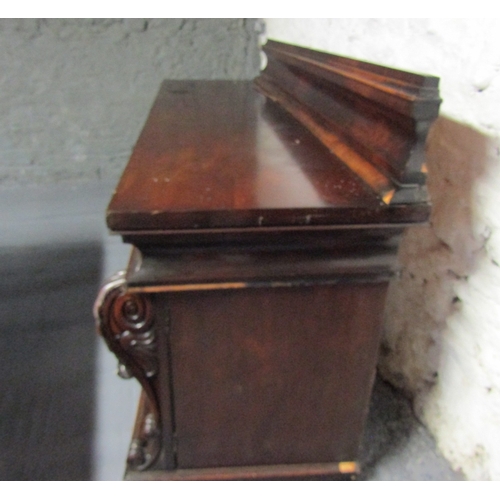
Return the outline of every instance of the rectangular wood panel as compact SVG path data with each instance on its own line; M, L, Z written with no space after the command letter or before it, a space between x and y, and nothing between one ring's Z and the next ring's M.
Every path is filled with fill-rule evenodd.
M168 296L173 387L177 466L183 468L356 461L375 368L381 314L387 283L269 289L252 289L172 294Z

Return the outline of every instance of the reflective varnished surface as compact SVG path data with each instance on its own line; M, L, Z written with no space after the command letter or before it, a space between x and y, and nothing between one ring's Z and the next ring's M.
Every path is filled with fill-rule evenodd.
M358 177L324 147L311 133L288 114L254 90L251 82L217 81L177 81L164 83L126 169L108 209L108 226L117 232L154 230L269 227L274 226L309 226L346 223L407 222L423 220L427 217L428 207L385 206L377 195Z

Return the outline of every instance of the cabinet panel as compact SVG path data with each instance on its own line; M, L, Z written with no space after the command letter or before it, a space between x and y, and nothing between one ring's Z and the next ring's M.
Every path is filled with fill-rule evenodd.
M162 385L171 385L173 389L177 466L183 468L354 461L358 458L358 448L374 375L381 318L387 283L279 288L265 288L187 293L163 295L168 304L170 328L169 337L172 381L163 380Z

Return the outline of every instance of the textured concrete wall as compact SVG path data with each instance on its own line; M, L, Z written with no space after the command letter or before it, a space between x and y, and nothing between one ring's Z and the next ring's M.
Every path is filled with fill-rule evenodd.
M114 177L122 171L161 82L164 78L181 79L241 79L256 76L259 64L255 20L231 19L162 19L100 19L96 20L36 19L17 20L4 18L0 23L0 185Z
M427 157L429 190L434 202L430 227L410 230L405 236L400 253L400 261L403 267L401 278L392 283L388 299L380 368L385 377L414 397L414 410L433 433L441 450L456 468L461 468L469 479L500 479L500 204L500 51L500 21L496 19L348 19L293 20L267 19L266 24L269 37L412 71L434 74L441 77L442 114L429 134Z

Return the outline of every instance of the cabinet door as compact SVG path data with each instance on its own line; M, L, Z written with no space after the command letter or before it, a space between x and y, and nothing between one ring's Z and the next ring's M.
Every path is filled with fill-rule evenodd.
M176 467L183 468L354 461L358 458L358 450L365 420L375 371L381 322L387 283L348 284L226 290L164 294L159 296L169 315L166 343L161 384L170 395L168 422L173 431Z

